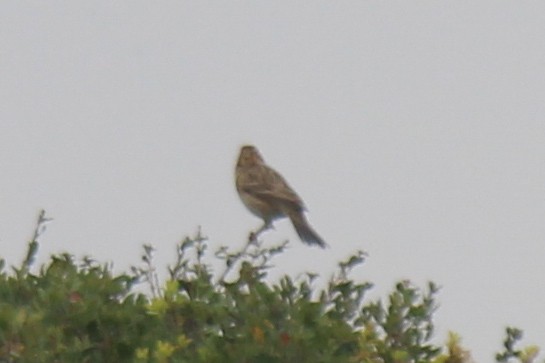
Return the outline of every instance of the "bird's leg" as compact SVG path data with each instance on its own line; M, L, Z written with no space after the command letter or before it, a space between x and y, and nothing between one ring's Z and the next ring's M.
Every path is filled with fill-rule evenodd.
M251 232L249 237L251 241L252 240L255 240L260 234L268 229L274 229L274 226L273 226L271 221L264 221L264 223L259 229L254 232Z
M258 235L267 230L272 228L273 230L274 228L271 221L265 221L263 225L255 232L256 234L257 235Z

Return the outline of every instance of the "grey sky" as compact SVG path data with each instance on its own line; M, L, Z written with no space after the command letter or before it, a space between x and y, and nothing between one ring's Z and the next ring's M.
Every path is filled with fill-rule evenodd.
M525 329L526 342L545 346L544 296L545 214L545 3L538 1L402 1L203 2L95 1L16 1L0 3L0 254L12 265L21 259L38 210L43 207L54 219L41 244L41 262L52 253L68 251L81 257L87 253L120 269L139 262L142 242L156 245L159 266L170 262L175 243L201 225L213 244L242 245L249 231L261 223L240 204L233 185L233 168L240 144L252 143L259 147L267 162L281 172L308 205L310 222L332 247L325 251L301 245L288 221L281 221L264 238L271 243L290 238L290 252L276 260L279 272L320 271L327 276L338 261L359 248L371 255L357 277L376 283L372 296L384 296L398 279L409 279L422 286L430 278L442 286L436 341L444 341L448 329L459 332L478 362L492 361L492 352L499 349L504 326L510 323Z

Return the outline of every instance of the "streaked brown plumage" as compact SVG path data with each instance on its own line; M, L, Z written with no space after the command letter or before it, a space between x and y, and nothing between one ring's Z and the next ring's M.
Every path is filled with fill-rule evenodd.
M244 205L255 215L263 219L264 225L255 233L259 233L271 227L274 220L279 218L286 217L290 218L296 231L303 242L312 245L317 245L323 248L328 246L309 224L304 213L306 209L301 199L278 172L267 166L257 149L253 146L242 146L235 172L237 191Z

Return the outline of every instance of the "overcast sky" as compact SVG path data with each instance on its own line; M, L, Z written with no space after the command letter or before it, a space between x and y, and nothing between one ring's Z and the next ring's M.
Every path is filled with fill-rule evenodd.
M4 1L0 6L0 255L13 265L21 261L38 212L43 207L54 220L41 241L40 261L47 261L49 254L67 251L79 257L89 254L101 261L112 261L119 272L138 262L143 242L157 247L157 263L162 267L172 260L175 243L201 226L214 248L222 244L241 247L249 231L262 223L243 207L233 186L233 168L241 144L255 143L268 163L279 170L308 205L310 222L332 248L325 251L301 244L288 221L279 221L264 237L268 244L290 239L290 250L276 261L278 273L320 272L327 278L339 261L360 248L370 253L366 264L354 272L357 279L375 282L372 297L385 297L398 279L409 279L422 287L430 279L443 286L439 297L436 342L445 341L448 329L457 331L478 362L490 362L500 346L506 324L525 329L525 342L545 346L545 145L545 1L366 1L155 2L133 1Z

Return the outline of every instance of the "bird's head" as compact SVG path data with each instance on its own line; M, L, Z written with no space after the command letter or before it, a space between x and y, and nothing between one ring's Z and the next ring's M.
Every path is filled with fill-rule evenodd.
M258 164L263 164L264 161L256 147L250 145L242 146L237 164L237 166L241 167L250 166Z

